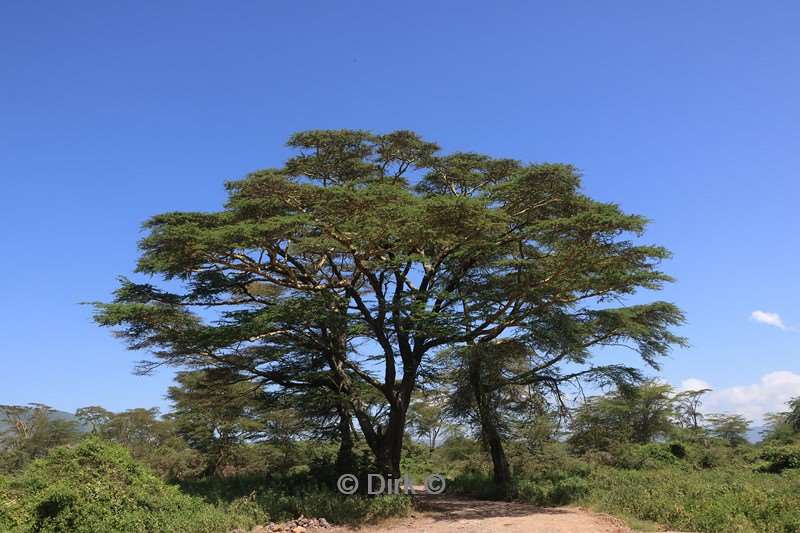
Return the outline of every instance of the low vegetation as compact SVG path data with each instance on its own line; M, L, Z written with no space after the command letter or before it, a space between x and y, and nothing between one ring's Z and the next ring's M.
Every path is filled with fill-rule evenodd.
M334 523L359 523L405 514L410 508L410 500L403 496L368 498L361 496L346 497L314 482L306 474L280 480L266 481L262 478L203 479L181 486L165 482L150 469L134 459L125 447L91 436L73 446L56 447L43 458L35 460L14 476L0 477L0 531L12 533L37 532L126 532L224 533L236 528L248 529L256 525L303 516L324 517Z
M306 438L285 438L282 429L258 442L239 442L221 455L216 447L194 448L182 435L188 427L149 409L116 414L93 408L71 422L58 416L50 429L45 405L3 410L5 423L0 456L5 473L0 478L0 531L25 532L99 531L118 532L174 531L221 532L304 516L324 518L333 523L364 523L409 513L413 500L403 495L372 497L362 494L346 497L336 491L338 443ZM699 412L693 418L699 425L683 425L680 410L687 394L674 394L667 387L644 384L639 391L613 392L580 405L562 432L554 420L533 432L534 419L507 439L511 470L514 474L513 498L540 506L581 505L629 519L632 524L653 523L679 530L705 532L792 532L800 530L800 432L792 423L800 401L791 401L787 412L772 414L762 442L755 446L742 438L747 427L739 427L736 434L718 432L719 416L706 423ZM411 418L420 440L406 439L402 468L418 482L429 473L444 473L448 479L448 493L487 499L508 498L493 481L493 466L483 442L446 415L446 403L427 403L423 416ZM363 477L374 468L367 445L355 441L353 471ZM433 448L428 432L446 436ZM95 424L86 423L90 411Z
M238 520L235 515L221 508L205 503L202 499L182 493L176 486L167 484L146 467L136 462L124 447L94 439L88 439L75 446L55 448L43 458L33 461L21 472L3 481L0 514L0 530L12 532L78 532L117 531L144 532L148 531L179 532L192 531L208 533L229 530Z
M726 466L713 469L699 469L674 466L639 470L624 470L605 467L594 470L590 483L596 488L581 501L606 512L664 524L673 529L685 531L720 532L784 533L800 531L800 472L794 471L779 475L758 473L747 468Z
M734 453L715 444L709 449L688 445L688 455L681 457L672 456L669 444L656 445L632 445L619 455L604 455L603 459L617 464L599 464L596 456L537 464L539 472L525 472L517 478L517 498L540 506L581 505L627 519L634 525L647 522L683 531L712 532L800 532L800 468L783 469L780 474L767 473L800 450L798 446L781 449L750 447ZM455 477L450 485L454 491L485 498L494 498L489 469L482 472L468 472ZM703 458L710 451L725 459L716 466L709 467Z

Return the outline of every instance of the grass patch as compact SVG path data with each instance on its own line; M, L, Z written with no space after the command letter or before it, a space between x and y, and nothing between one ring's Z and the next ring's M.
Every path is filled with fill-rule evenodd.
M753 533L787 533L800 531L800 474L796 470L778 474L750 472L739 468L725 468L710 470L667 468L651 470L624 470L602 467L593 472L590 482L593 489L580 502L598 510L619 516L626 516L662 524L672 529L714 533L732 532Z
M324 518L333 524L356 524L374 521L389 517L407 515L411 508L411 500L408 496L400 495L373 497L342 495L324 484L316 482L310 474L303 473L296 475L281 476L266 480L262 477L254 476L227 479L213 478L202 479L182 484L183 490L219 507L229 507L239 514L256 515L260 512L274 521L285 521L302 516Z
M589 493L590 485L587 478L572 472L555 471L548 475L543 475L516 480L514 491L517 500L540 506L553 506L564 505L577 501ZM448 493L468 496L488 500L499 499L497 491L489 474L477 472L472 472L459 475L448 481L447 488Z

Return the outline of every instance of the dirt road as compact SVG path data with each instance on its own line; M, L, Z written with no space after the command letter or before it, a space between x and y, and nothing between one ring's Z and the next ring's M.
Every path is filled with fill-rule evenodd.
M402 532L431 533L457 532L462 533L625 533L632 531L619 520L578 508L541 508L521 503L494 502L443 497L425 496L419 500L416 511L406 518L393 520L376 526L364 526L360 529L342 528L329 529L325 531L340 533L358 531L362 533L398 533Z
M287 523L256 527L249 533L399 533L403 532L426 533L634 533L622 521L616 518L576 507L543 508L524 503L475 500L448 496L422 494L418 492L415 498L414 511L407 517L388 520L377 524L346 527L332 527L326 523L318 525L314 519L300 519ZM666 531L663 533L681 533L674 531ZM232 533L246 533L238 530Z

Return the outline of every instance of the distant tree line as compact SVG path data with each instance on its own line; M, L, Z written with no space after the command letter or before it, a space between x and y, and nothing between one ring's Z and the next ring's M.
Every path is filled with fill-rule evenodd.
M176 480L260 473L267 467L281 473L302 462L303 444L335 442L336 428L311 427L306 413L296 407L277 406L260 396L263 392L239 383L225 387L217 383L210 389L204 381L211 378L203 372L179 374L177 384L168 391L173 410L162 417L158 409L138 408L115 413L98 406L79 408L71 419L43 404L0 406L0 472L12 473L57 446L72 444L91 435L124 445L133 455L168 479ZM589 398L564 414L534 404L521 408L524 397L517 398L496 411L505 442L534 454L549 444L564 444L575 455L599 452L617 453L629 444L681 442L709 448L720 445L734 448L748 444L747 435L751 421L738 414L705 414L701 412L703 390L674 393L668 385L649 381ZM485 446L480 420L465 415L459 396L444 396L440 390L419 392L412 401L409 413L410 432L430 455L443 445L453 453L469 435ZM783 445L800 443L800 396L789 401L785 412L769 413L762 437L765 444ZM356 438L354 447L366 451Z

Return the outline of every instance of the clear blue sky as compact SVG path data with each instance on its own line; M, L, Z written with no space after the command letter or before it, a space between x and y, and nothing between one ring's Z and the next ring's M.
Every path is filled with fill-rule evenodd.
M138 357L90 321L91 310L78 302L109 299L117 275L131 273L142 220L165 210L216 210L224 199L222 181L283 162L288 134L310 128L414 129L448 149L474 150L528 161L569 161L584 171L586 192L654 220L647 239L672 249L676 257L664 267L679 280L662 295L684 307L690 321L683 331L693 345L668 359L661 376L676 386L693 377L719 388L719 408L771 401L800 389L799 275L800 126L800 5L795 2L367 2L4 2L0 10L0 253L0 363L0 403L45 402L64 410L97 403L116 410L138 406L163 406L169 372L145 379L130 374ZM750 318L754 310L780 314L784 329Z

